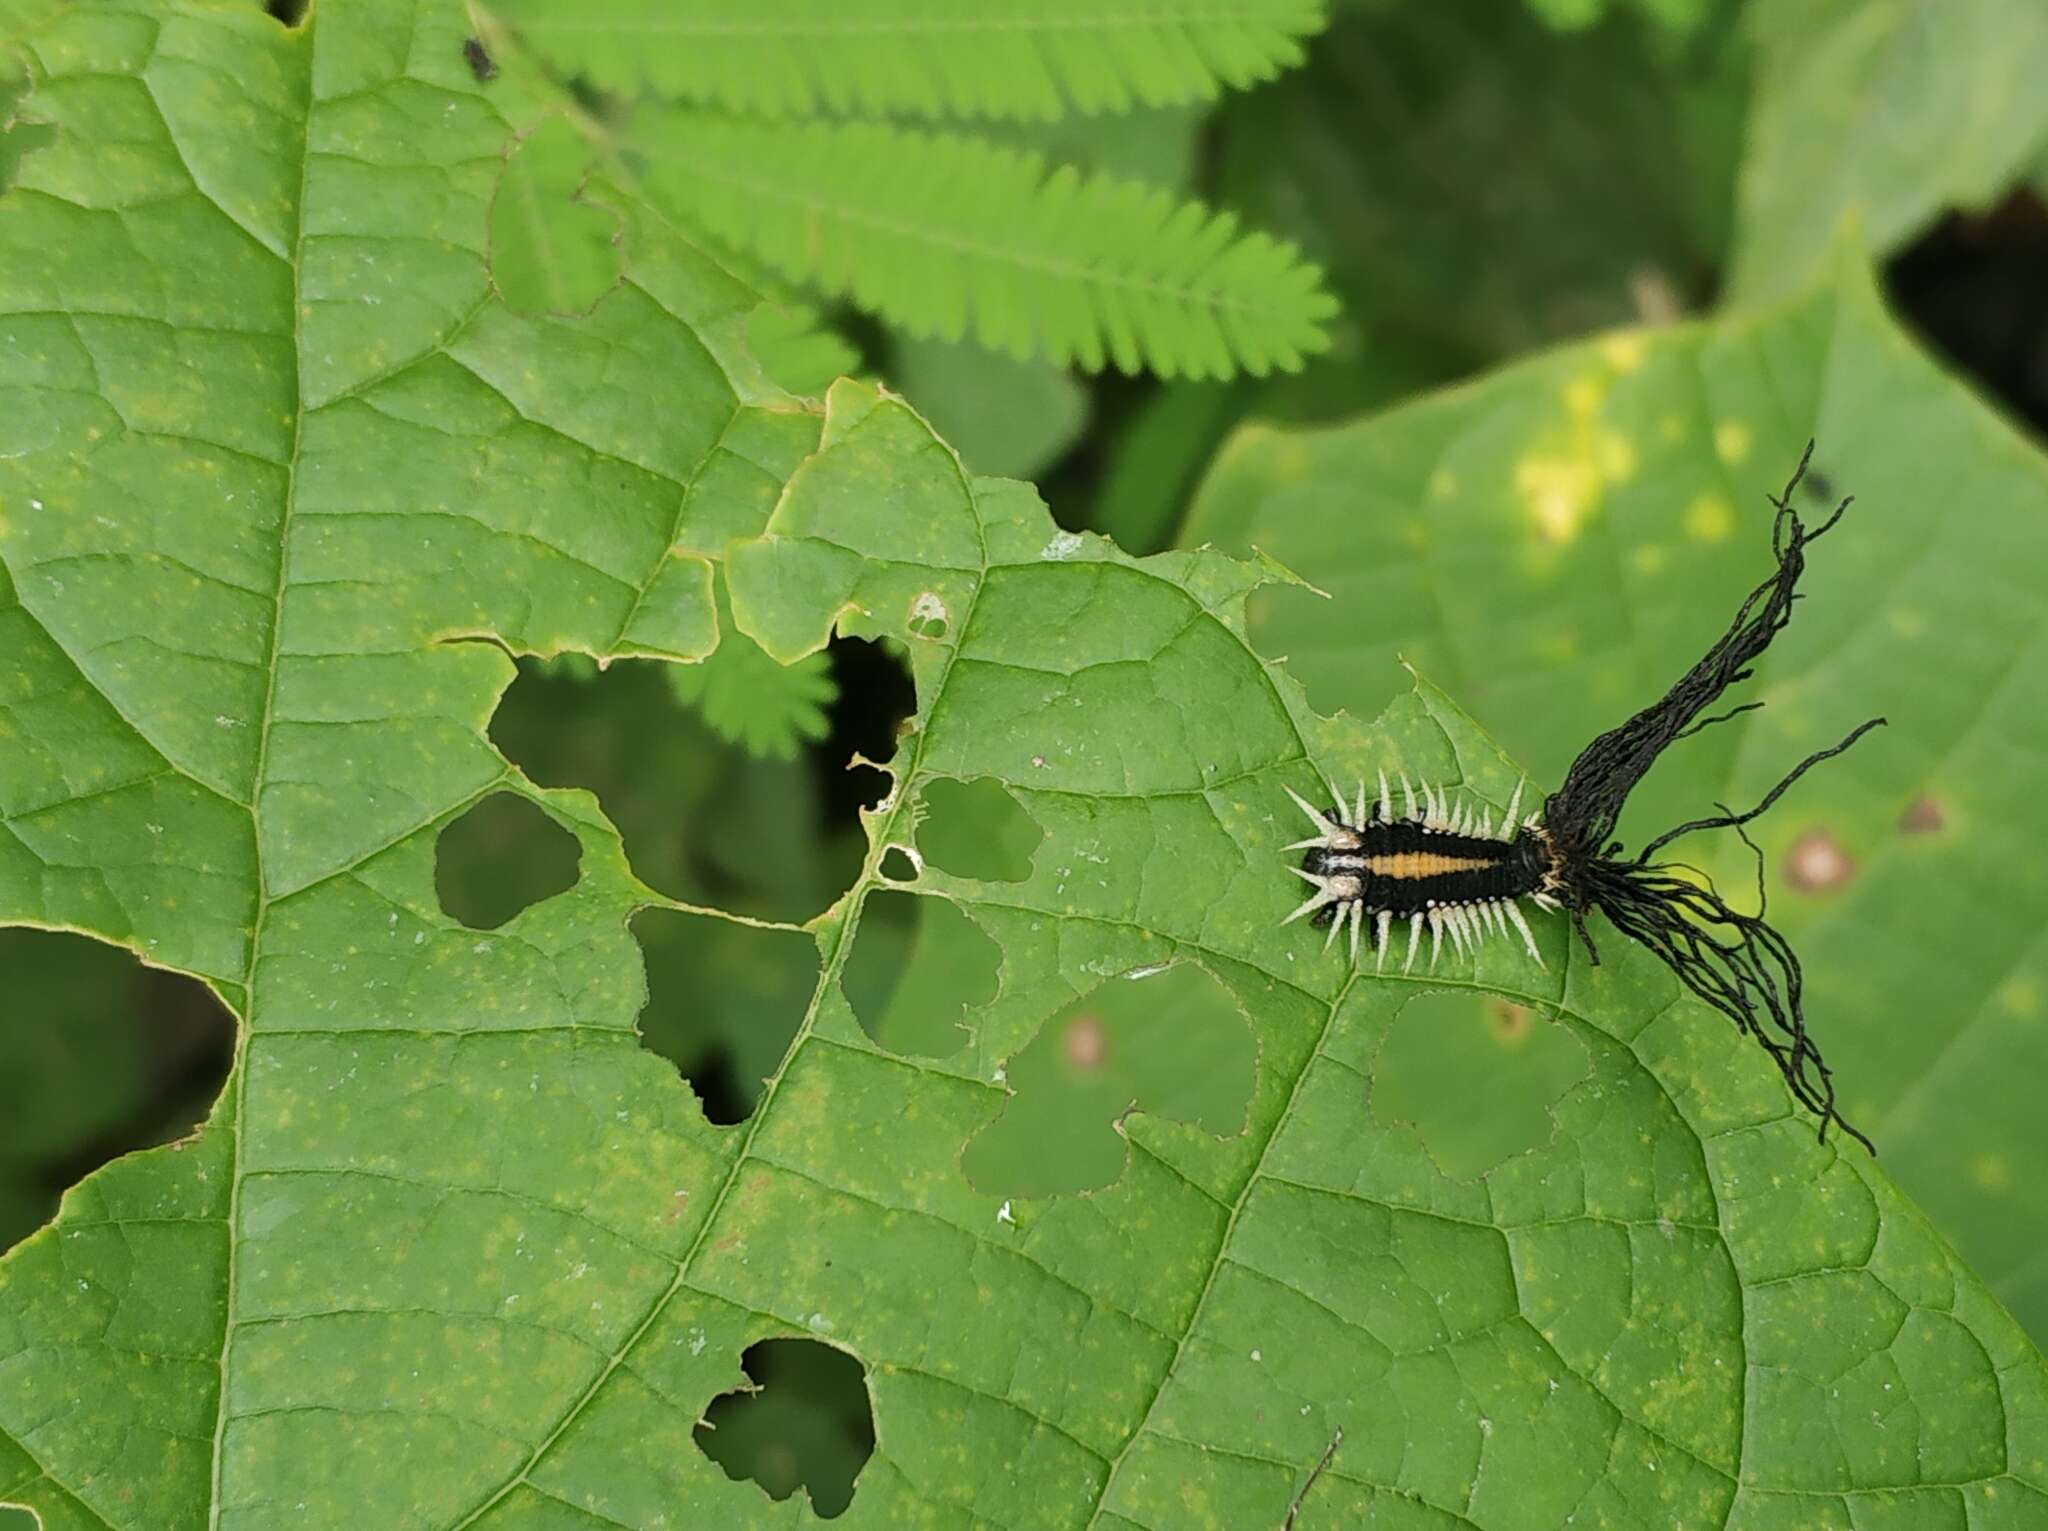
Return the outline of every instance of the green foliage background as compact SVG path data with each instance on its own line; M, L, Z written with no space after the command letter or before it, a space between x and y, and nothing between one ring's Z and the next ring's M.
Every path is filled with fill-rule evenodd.
M2048 733L2048 470L2031 431L1956 374L1887 305L1947 210L2006 206L1971 237L2025 225L2048 149L2048 25L2022 0L1847 5L1104 5L1076 28L1028 0L950 27L916 7L567 7L334 0L292 26L243 5L0 1L0 1245L0 1491L54 1527L762 1525L842 1513L848 1524L2024 1527L2048 1519L2048 1163L2030 1087L2047 1070L2048 882L2036 867ZM1808 959L1812 1021L1880 1161L1817 1145L1761 1058L1633 951L1592 969L1543 923L1544 967L1498 945L1409 979L1357 978L1284 913L1287 786L1405 766L1497 804L1660 689L1763 570L1764 499L1813 435L1828 490L1859 495L1755 686L1770 707L1674 752L1633 805L1625 836L1764 789L1788 761L1874 711L1893 726L1793 792L1761 826L1771 904ZM202 1081L208 1004L232 1067L216 1100ZM1726 886L1752 876L1737 847L1687 847Z

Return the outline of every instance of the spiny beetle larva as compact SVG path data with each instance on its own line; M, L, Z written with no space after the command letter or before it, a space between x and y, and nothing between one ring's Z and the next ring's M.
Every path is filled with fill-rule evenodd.
M1370 813L1363 781L1349 806L1333 784L1334 809L1321 811L1287 789L1318 832L1286 849L1306 851L1297 873L1315 890L1286 920L1308 917L1328 930L1325 947L1348 925L1353 963L1364 932L1382 971L1397 922L1409 927L1403 972L1412 970L1425 927L1430 934L1432 967L1446 935L1460 952L1512 927L1540 965L1541 954L1519 904L1522 899L1565 913L1596 966L1600 958L1586 921L1595 910L1669 966L1685 986L1766 1049L1799 1102L1821 1118L1821 1137L1834 1122L1870 1149L1870 1141L1836 1113L1833 1080L1804 1025L1801 967L1787 939L1765 920L1760 851L1757 914L1737 912L1695 869L1654 859L1669 842L1692 831L1731 827L1755 851L1742 827L1762 814L1813 764L1841 753L1884 719L1866 720L1835 745L1805 757L1750 810L1695 819L1669 829L1632 857L1612 835L1629 793L1671 743L1763 705L1752 701L1705 719L1699 715L1740 680L1788 622L1809 544L1834 527L1852 502L1845 498L1825 521L1810 529L1791 505L1813 451L1812 443L1774 506L1775 572L1747 596L1726 633L1658 701L1587 745L1540 810L1517 822L1523 788L1519 783L1498 827L1487 810L1450 802L1440 788L1402 783L1406 811L1398 816L1384 771Z

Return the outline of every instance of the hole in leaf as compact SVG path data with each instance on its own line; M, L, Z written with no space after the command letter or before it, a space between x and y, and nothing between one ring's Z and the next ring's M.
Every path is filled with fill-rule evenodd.
M954 875L990 881L1019 882L1029 876L1032 857L1044 836L1039 824L1000 783L988 777L965 782L943 779L932 781L922 792L927 812L916 833L918 850L931 865Z
M1421 993L1402 1006L1383 1037L1371 1086L1371 1114L1384 1125L1412 1125L1439 1167L1456 1178L1479 1177L1509 1158L1547 1143L1555 1127L1549 1109L1590 1071L1584 1046L1554 1019L1496 996L1467 991Z
M848 1353L812 1340L789 1338L761 1340L743 1352L742 1367L751 1385L715 1398L692 1433L697 1446L735 1481L754 1481L771 1499L782 1500L802 1487L819 1518L835 1518L849 1506L858 1474L872 1454L875 1442L872 1409L861 1363Z
M620 833L633 870L646 884L671 897L759 917L803 922L827 908L851 886L859 872L866 847L852 808L836 821L826 810L822 784L845 776L843 754L828 769L813 752L792 760L758 759L716 734L696 711L677 700L662 661L619 661L603 671L579 655L551 661L524 659L490 726L492 740L535 781L590 790Z
M502 791L484 799L443 830L436 843L436 889L442 911L471 929L495 930L535 904L568 890L577 881L581 850L578 840L530 800Z
M882 761L893 755L900 726L915 710L915 692L903 659L876 643L840 639L829 650L833 687L823 738L807 743L795 759L757 757L709 725L701 709L679 698L674 678L688 670L662 661L617 661L602 671L583 655L523 660L489 727L492 741L536 783L589 789L619 832L635 874L670 898L801 924L833 904L857 878L866 850L858 812L883 800L894 784L888 771L849 765L855 755Z
M936 641L944 638L949 626L947 609L939 596L933 592L923 592L912 602L906 624L908 630L917 637Z
M1315 712L1328 716L1345 709L1358 719L1375 718L1413 683L1401 662L1404 655L1428 675L1432 646L1423 636L1436 619L1427 612L1427 585L1419 593L1403 585L1401 576L1413 571L1386 571L1383 558L1365 579L1348 581L1333 592L1336 610L1352 613L1371 612L1370 631L1359 630L1358 623L1332 622L1333 601L1296 586L1266 586L1254 592L1247 603L1248 633L1258 654L1285 662L1288 673L1301 683Z
M232 1060L235 1021L203 982L146 967L128 952L83 936L10 927L0 931L0 1103L0 1250L13 1245L53 1216L61 1192L115 1157L186 1136L200 1123L220 1092Z
M948 899L883 890L870 894L863 904L854 946L841 973L842 990L868 1036L898 1055L947 1056L968 1040L964 1024L969 1013L995 998L1000 953L996 944Z
M644 1046L672 1062L698 1095L708 1120L721 1125L745 1121L754 1111L764 1078L776 1069L800 1025L816 985L820 963L815 941L800 932L765 930L706 915L653 907L639 912L630 923L645 960L649 1000L638 1021Z
M899 646L890 641L834 637L828 649L839 696L831 712L831 732L823 746L827 818L834 822L857 823L858 809L878 804L890 789L889 773L845 767L855 757L882 764L893 759L903 728L916 712L916 694L907 663Z
M901 846L890 846L884 853L878 864L878 870L883 877L893 882L912 882L918 875L918 869Z
M1098 1189L1113 1183L1123 1172L1126 1148L1115 1126L1132 1108L1194 1124L1221 1138L1241 1131L1256 1072L1256 1047L1248 1022L1231 994L1203 968L1183 962L1144 977L1110 979L1061 1011L1004 1068L1013 1095L1000 1116L968 1142L962 1163L975 1188L993 1194L1036 1197Z

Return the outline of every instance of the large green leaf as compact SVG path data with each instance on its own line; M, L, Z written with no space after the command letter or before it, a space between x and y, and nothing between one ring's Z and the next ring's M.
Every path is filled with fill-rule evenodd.
M1191 516L1190 538L1257 546L1315 575L1330 600L1290 594L1254 611L1253 630L1326 705L1372 710L1403 684L1397 652L1449 687L1548 786L1591 735L1650 700L1702 651L1768 564L1768 505L1810 434L1826 486L1809 481L1807 509L1854 490L1849 517L1814 553L1804 601L1751 691L1770 705L1672 750L1623 823L1633 842L1720 802L1754 801L1791 762L1875 713L1892 725L1809 778L1753 830L1772 861L1771 910L1797 938L1809 970L1808 1008L1853 1120L1874 1134L1887 1164L2037 1334L2048 1333L2048 1206L2034 1190L2048 1172L2030 1084L2048 1064L2040 1018L2048 972L2048 877L2014 849L2048 833L2040 792L2048 712L2048 464L1909 344L1859 274L1758 319L1614 336L1503 371L1478 385L1321 433L1248 428L1232 441ZM1740 845L1694 848L1733 887L1752 880Z
M1796 292L1823 265L1832 242L1845 231L1874 252L1888 252L1915 236L1949 207L1983 208L2021 180L2048 146L2048 9L2030 0L1794 0L1746 10L1759 62L1739 191L1739 228L1730 283L1742 295L1756 297Z
M479 86L454 6L387 11L341 0L294 33L245 11L73 12L31 38L36 103L58 130L0 205L9 412L0 416L1 597L23 683L0 715L0 918L77 925L215 982L242 1020L234 1081L200 1136L99 1172L0 1267L0 1491L59 1527L766 1525L806 1519L804 1498L771 1504L700 1451L693 1426L760 1338L812 1336L864 1366L877 1443L845 1515L848 1525L1278 1525L1404 1525L2029 1523L2048 1506L2048 1376L2025 1338L1872 1164L1817 1145L1762 1058L1628 953L1589 971L1545 925L1546 969L1501 946L1425 979L1362 979L1284 913L1285 786L1388 763L1504 801L1518 774L1438 692L1418 687L1372 725L1319 719L1244 639L1243 601L1273 570L1204 552L1136 561L1056 529L1028 487L973 478L903 403L841 383L820 420L758 381L737 342L753 300L611 188L626 223L622 282L584 318L518 319L489 290L483 251L493 179L536 106L513 68ZM718 1130L631 1030L642 987L628 917L664 900L634 877L593 798L511 773L484 730L514 649L695 654L711 644L709 557L723 554L736 624L782 661L816 649L834 626L905 645L920 693L853 895L813 923L824 972L795 1039L746 1124ZM1117 1177L1100 1191L1030 1201L970 1183L962 1153L1010 1109L1003 1065L1089 993L1172 979L1210 1034L1241 1014L1255 1057L1248 1094L1133 1056ZM1506 993L1556 1014L1588 1062L1524 1153L1461 1181L1372 1105L1381 1035L1429 988ZM907 1058L871 1041L841 988L891 860L909 897L977 926L1000 953L999 986L951 1055ZM487 792L526 796L579 841L579 881L486 934L442 914L433 889L436 834ZM1021 880L967 880L911 857L928 786L992 780L1042 831ZM1159 1030L1119 1001L1089 1049Z

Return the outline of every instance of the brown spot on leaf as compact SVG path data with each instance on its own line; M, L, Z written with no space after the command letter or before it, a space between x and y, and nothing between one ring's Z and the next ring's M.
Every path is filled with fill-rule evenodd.
M1898 828L1900 833L1909 835L1934 833L1946 825L1946 812L1942 804L1930 794L1922 793L1909 804L1900 817Z
M1843 886L1854 877L1855 863L1826 830L1813 830L1801 835L1794 843L1786 860L1786 881L1796 890L1804 892L1821 892Z
M1061 1039L1062 1053L1068 1064L1076 1069L1090 1072L1100 1069L1106 1060L1108 1049L1107 1036L1101 1020L1094 1014L1084 1012L1073 1017L1062 1030Z
M1518 1042L1525 1037L1534 1021L1534 1013L1528 1007L1495 997L1487 1005L1487 1016L1496 1038L1502 1042L1510 1044Z

